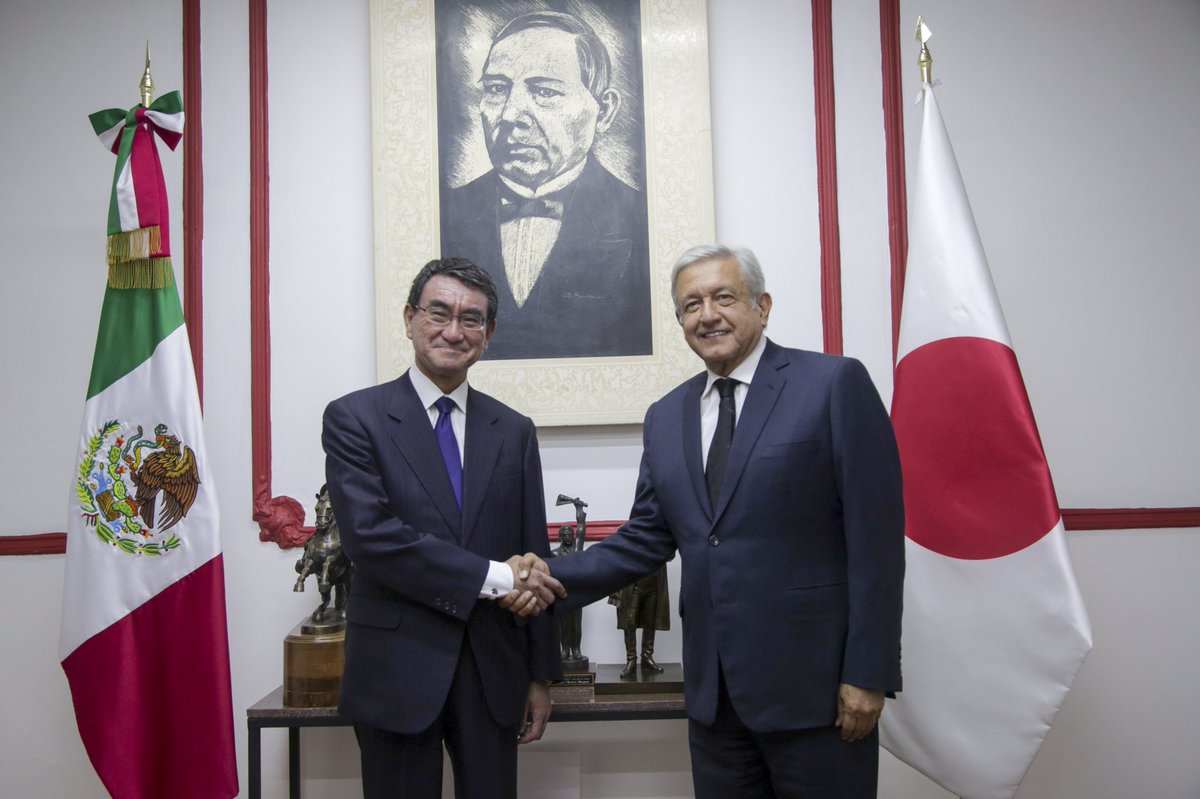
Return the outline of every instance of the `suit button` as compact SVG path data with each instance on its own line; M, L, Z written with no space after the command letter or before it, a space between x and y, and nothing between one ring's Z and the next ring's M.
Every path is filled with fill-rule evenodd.
M714 547L719 545L720 541L716 534L709 535L709 543Z

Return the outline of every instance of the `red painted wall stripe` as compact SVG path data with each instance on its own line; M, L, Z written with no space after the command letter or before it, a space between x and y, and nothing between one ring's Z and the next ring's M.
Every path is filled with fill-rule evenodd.
M821 291L824 352L841 356L843 349L842 291L840 253L840 232L838 204L835 90L833 59L832 0L812 0L813 61L817 160L817 183L821 256Z
M892 343L893 361L897 350L907 248L907 206L903 114L899 0L880 0L880 22L882 81L883 88L882 97L885 139L889 243L891 266Z
M204 358L203 297L203 244L204 218L202 73L201 68L201 23L200 0L183 0L183 92L186 132L184 139L183 212L184 238L184 317L188 332L199 398L202 409L204 398L203 370Z

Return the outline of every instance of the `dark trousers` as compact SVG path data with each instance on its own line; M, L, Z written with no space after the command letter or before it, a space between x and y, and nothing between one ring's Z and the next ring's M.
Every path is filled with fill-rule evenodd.
M723 675L720 679L717 714L712 726L706 726L689 719L689 739L695 795L697 799L872 799L877 795L878 767L878 729L855 743L842 742L839 729L833 726L782 732L756 733L745 726L731 705Z
M455 796L459 799L517 799L517 728L497 726L488 707L469 641L465 640L449 695L440 715L430 727L416 734L403 734L355 723L355 732L360 746L364 799L441 799L444 743L450 757L455 781Z

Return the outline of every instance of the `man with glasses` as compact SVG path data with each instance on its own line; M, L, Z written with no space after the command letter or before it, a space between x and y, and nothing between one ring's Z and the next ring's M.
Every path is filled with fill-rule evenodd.
M519 624L493 601L525 586L530 569L509 553L527 551L549 557L538 441L531 420L467 385L467 372L485 351L496 326L496 291L489 274L463 258L431 260L415 277L404 312L406 331L414 346L414 367L392 382L354 392L331 403L325 411L322 434L328 486L343 545L357 570L347 608L346 657L338 711L353 722L361 751L364 797L441 797L443 742L451 757L457 797L516 797L517 744L540 739L551 709L547 681L562 677L558 641L548 615ZM526 601L542 606L553 597L545 590L525 592Z
M708 368L651 406L645 418L643 458L630 520L616 534L571 558L552 561L551 572L570 593L566 607L588 603L652 572L679 551L683 562L678 611L682 620L686 701L695 795L701 799L732 797L875 797L878 763L877 723L887 692L900 690L900 629L904 556L904 531L900 463L889 419L864 367L857 360L780 347L763 336L772 306L757 259L748 249L717 246L693 247L674 265L672 296L685 339Z

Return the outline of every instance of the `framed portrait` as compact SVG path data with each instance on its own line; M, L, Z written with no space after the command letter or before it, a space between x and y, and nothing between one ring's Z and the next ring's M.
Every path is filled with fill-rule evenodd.
M471 370L471 384L532 416L539 425L639 423L648 405L701 367L679 332L670 296L670 266L685 249L714 239L706 16L704 1L614 0L371 0L371 46L375 243L377 378L390 381L411 365L412 355L402 313L413 276L431 257L465 257L489 271L498 288L497 328L485 355Z

